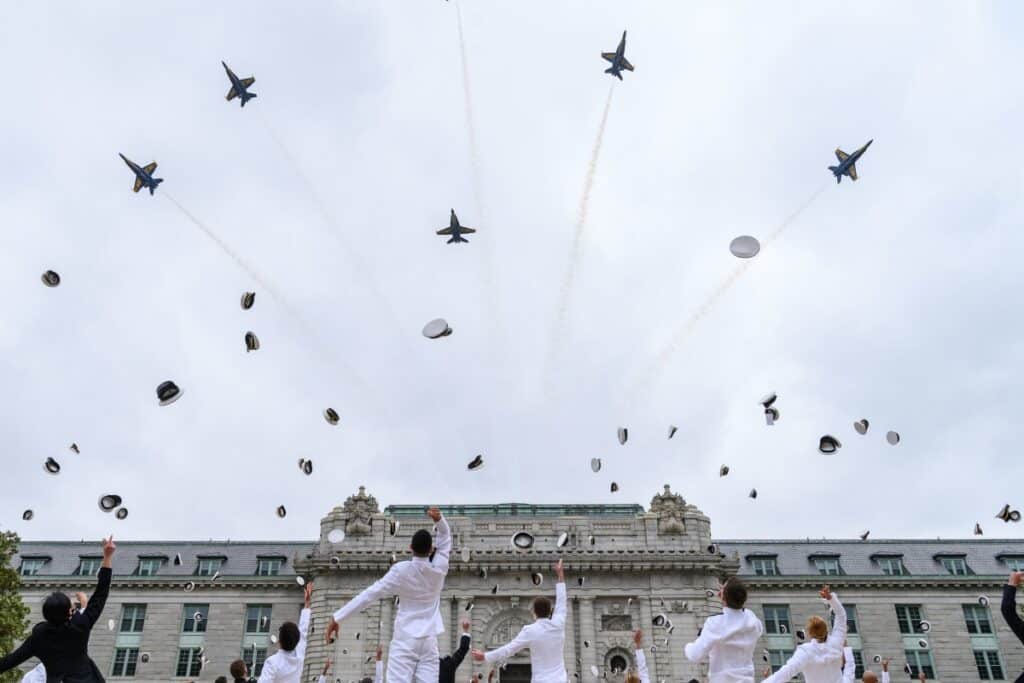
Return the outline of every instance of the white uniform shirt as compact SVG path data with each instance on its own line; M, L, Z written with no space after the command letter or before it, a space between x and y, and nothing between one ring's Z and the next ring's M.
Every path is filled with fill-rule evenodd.
M261 683L299 683L302 671L307 642L307 635L310 619L310 611L307 607L301 611L299 623L300 641L292 652L280 650L268 658L265 662L258 680Z
M46 683L47 677L45 667L42 663L39 663L31 670L25 674L21 680L21 683Z
M637 668L637 673L640 679L641 683L649 683L649 675L644 652L641 648L635 651L635 657Z
M339 623L352 614L361 611L383 597L399 596L398 610L394 622L394 639L433 637L445 631L440 611L440 595L448 571L451 546L451 536L447 521L442 517L436 526L435 551L433 559L415 557L410 560L395 563L384 576L335 612L334 620Z
M706 620L696 641L687 644L684 650L686 657L693 662L700 662L707 656L709 660L708 683L752 683L754 677L753 652L757 642L763 632L763 626L758 618L749 610L724 607L722 614L710 617Z
M855 683L855 679L856 665L853 653L853 648L848 646L843 648L844 663L842 671L842 683Z
M789 680L800 673L804 674L805 683L839 683L843 677L840 665L843 647L847 631L847 621L845 609L834 592L830 604L835 615L834 621L835 626L825 642L813 640L799 646L786 664L762 683L781 683Z
M517 636L503 647L485 653L485 661L490 664L508 658L525 648L530 648L532 673L531 680L535 683L565 683L567 679L564 660L564 629L565 625L567 596L564 582L558 582L556 586L556 598L553 614L550 619L543 618L523 627Z

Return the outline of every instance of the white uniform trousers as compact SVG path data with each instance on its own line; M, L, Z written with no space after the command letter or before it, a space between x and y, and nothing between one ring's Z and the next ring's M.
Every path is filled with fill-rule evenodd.
M388 655L387 674L386 678L389 683L437 683L439 676L439 653L436 635L417 638L396 638L391 641Z

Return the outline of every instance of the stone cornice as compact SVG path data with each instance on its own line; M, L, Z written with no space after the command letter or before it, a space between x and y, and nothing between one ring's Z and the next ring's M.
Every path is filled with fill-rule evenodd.
M196 592L208 592L212 590L249 590L286 589L293 588L301 592L294 576L221 576L215 581L210 581L208 577L184 576L147 576L143 577L133 576L114 577L112 584L112 593L118 590L176 590L187 596L193 593L184 590L187 583L194 582ZM95 577L74 575L68 576L37 576L21 576L21 590L29 591L42 589L53 590L66 590L70 587L84 587L88 589L95 585Z
M814 574L810 575L775 576L756 576L742 575L742 579L750 588L766 590L790 588L804 590L827 583L838 592L849 589L893 589L897 590L918 589L939 589L943 590L993 588L999 588L1006 583L1006 576L985 576L971 575L967 576L937 575L933 576L917 575L891 576L887 575L871 576L826 576Z

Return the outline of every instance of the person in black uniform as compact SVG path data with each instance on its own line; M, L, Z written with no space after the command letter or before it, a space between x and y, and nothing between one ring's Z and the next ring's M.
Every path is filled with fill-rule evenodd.
M53 593L46 598L42 610L45 621L36 624L28 638L16 650L0 660L0 674L21 664L34 656L45 666L48 683L104 683L105 679L88 654L88 644L91 630L103 611L109 592L112 574L111 563L116 547L111 536L103 541L103 560L98 575L96 588L83 610L76 611L67 595L63 593Z
M439 670L439 683L454 683L456 671L469 651L471 642L470 627L469 621L463 621L462 626L463 632L461 636L458 648L450 655L440 659Z
M1024 579L1024 572L1015 571L1010 574L1007 584L1003 588L1003 594L1001 604L1001 612L1007 624L1022 643L1024 643L1024 623L1018 613L1016 606L1016 594L1017 588ZM1024 672L1015 679L1015 683L1024 683Z

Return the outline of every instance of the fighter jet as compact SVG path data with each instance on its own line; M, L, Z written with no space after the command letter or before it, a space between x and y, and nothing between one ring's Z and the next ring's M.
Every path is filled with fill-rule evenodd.
M157 163L153 162L143 167L138 166L138 165L119 153L119 155L128 166L132 170L136 177L133 191L137 193L143 187L147 187L152 196L158 184L163 182L163 178L155 178L151 176L157 167Z
M860 158L872 143L873 139L851 154L847 154L838 147L835 151L836 156L840 163L838 166L828 166L829 170L833 173L839 184L843 175L850 177L855 182L858 178L855 164Z
M247 88L253 84L255 80L254 76L243 79L239 79L233 71L222 61L223 66L232 85L226 97L226 101L230 101L236 97L241 97L240 104L243 108L248 100L257 97L257 93L248 93Z
M611 67L606 69L604 73L610 74L622 80L621 71L623 69L634 71L633 65L625 58L624 54L626 39L626 31L624 31L620 42L615 52L605 52L601 54L602 58L611 63Z
M449 244L458 242L468 243L468 240L462 238L462 234L471 234L476 232L475 229L460 225L459 221L453 209L452 208L450 218L450 223L449 227L438 230L436 234L441 235L451 235L451 238L445 242Z

